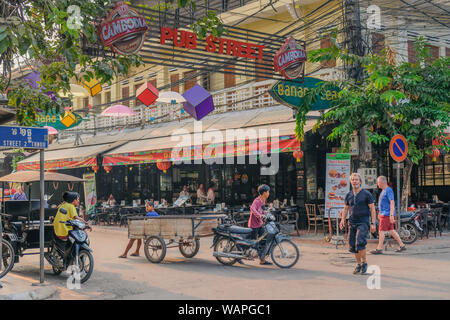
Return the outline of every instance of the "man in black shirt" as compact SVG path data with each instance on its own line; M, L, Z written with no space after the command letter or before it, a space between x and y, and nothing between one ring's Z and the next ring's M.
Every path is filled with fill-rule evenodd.
M340 226L342 230L344 228L347 215L349 212L349 223L350 221L349 238L350 252L354 253L357 263L357 265L353 273L355 274L359 273L363 274L367 272L366 248L369 225L372 233L376 231L375 225L376 219L376 213L374 203L375 202L370 192L361 188L361 183L362 179L358 173L353 173L350 177L350 181L353 189L346 196L344 209ZM372 216L372 221L370 224L370 216Z

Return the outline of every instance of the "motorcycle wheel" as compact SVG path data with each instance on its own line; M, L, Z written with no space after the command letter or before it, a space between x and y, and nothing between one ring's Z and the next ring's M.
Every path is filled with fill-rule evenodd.
M157 236L150 236L150 237L146 239L144 246L144 250L146 257L150 262L155 263L160 263L164 258L166 254L166 246L165 242L161 237Z
M80 250L79 252L79 256L80 278L80 283L83 283L87 281L91 276L93 272L94 266L94 260L93 256L91 252L87 250Z
M1 258L0 264L2 264L2 267L0 271L0 279L6 275L13 268L15 261L15 254L14 249L8 240L1 239L2 243L2 247Z
M278 267L283 268L290 268L295 265L298 261L300 256L299 250L296 244L289 240L285 239L278 244L275 244L271 251L271 259Z
M179 244L179 249L182 255L187 258L193 258L198 252L200 247L200 243L199 239L192 239L190 240L182 240Z
M232 250L236 248L236 245L234 241L230 239L222 237L217 242L214 247L214 251L217 252L228 253L234 251ZM221 264L226 265L231 265L236 264L237 260L236 258L216 257L215 257Z
M58 268L52 265L52 270L55 275L60 275L62 272L63 271Z
M404 244L411 244L415 242L417 240L418 236L418 231L416 227L416 226L411 223L407 222L401 226L400 235L401 238Z

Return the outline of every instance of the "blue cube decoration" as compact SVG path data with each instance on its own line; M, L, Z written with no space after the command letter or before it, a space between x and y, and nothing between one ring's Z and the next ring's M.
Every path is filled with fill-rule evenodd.
M184 110L192 116L195 120L200 120L214 110L214 106L213 99L212 95L206 90L198 84L193 87L184 93L183 96L186 100L183 104Z

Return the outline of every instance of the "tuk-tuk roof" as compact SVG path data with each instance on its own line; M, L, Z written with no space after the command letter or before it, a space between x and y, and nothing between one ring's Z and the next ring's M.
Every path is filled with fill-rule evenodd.
M19 183L36 182L40 181L40 171L18 171L2 177L0 177L0 182L15 182ZM65 182L83 182L84 180L80 178L70 175L52 172L44 172L44 181Z

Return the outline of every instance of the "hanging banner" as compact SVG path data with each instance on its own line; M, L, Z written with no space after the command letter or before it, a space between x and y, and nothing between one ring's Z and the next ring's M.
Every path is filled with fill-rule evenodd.
M96 188L95 173L85 173L87 174L83 174L83 179L85 180L84 185L85 204L86 208L86 212L87 214L91 214L94 207L97 201Z
M350 162L351 158L350 154L336 153L331 153L326 155L326 179L325 202L325 218L328 218L328 214L332 218L338 217L345 204L345 197L350 190Z

